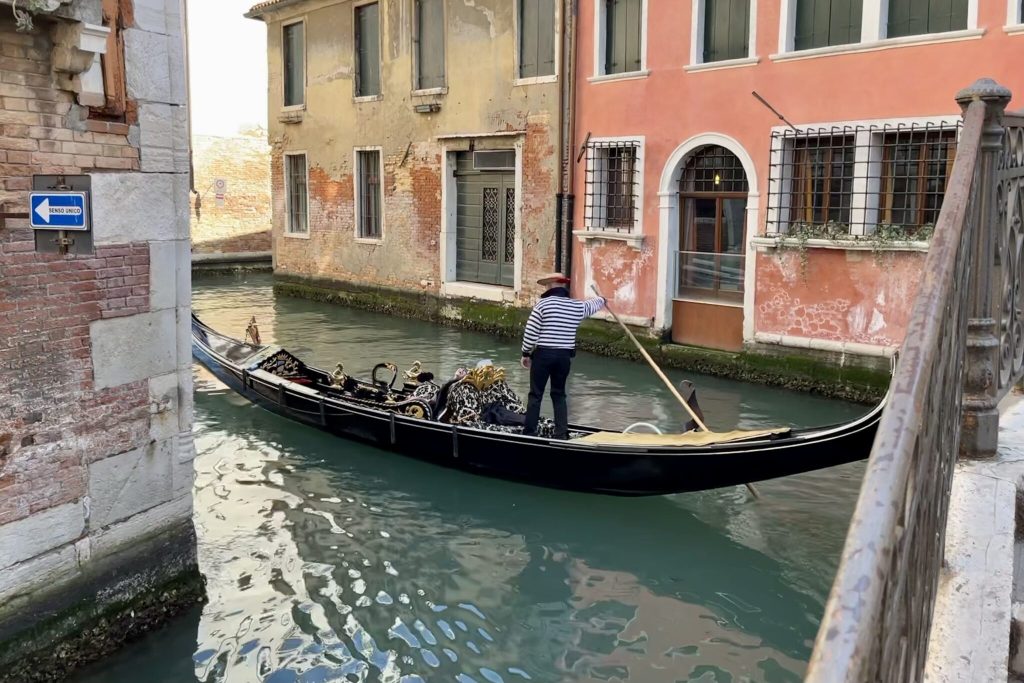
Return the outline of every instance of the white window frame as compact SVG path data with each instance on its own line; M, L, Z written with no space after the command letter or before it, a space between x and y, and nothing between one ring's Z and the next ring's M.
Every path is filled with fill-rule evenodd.
M562 43L561 39L563 15L563 3L556 0L554 4L555 12L553 31L554 31L554 66L555 70L553 75L523 78L519 78L520 70L520 63L521 29L520 20L522 0L514 0L514 25L515 41L513 65L513 86L523 86L558 82L561 73Z
M691 0L691 34L689 64L685 66L684 70L690 72L734 68L755 65L761 60L757 57L757 0L749 0L749 8L750 12L748 42L748 53L746 57L712 62L703 62L705 10L706 4L705 0Z
M1007 12L1007 25L1004 27L1004 31L1009 34L1024 34L1024 15L1022 15L1021 0L1007 0L1008 5Z
M881 50L910 45L952 42L979 38L984 35L985 29L978 29L979 0L968 0L967 29L936 33L922 34L892 38L887 37L888 0L863 0L860 41L842 45L828 46L797 51L794 47L795 41L796 4L800 0L781 0L780 13L778 53L769 56L772 61L803 59L828 55ZM1012 13L1014 0L1007 0Z
M352 67L353 71L352 78L352 93L354 102L373 102L383 100L385 86L383 78L383 66L384 48L383 39L384 27L383 0L358 0L352 4L351 19L352 23L353 53ZM356 85L358 81L359 59L357 40L357 23L356 12L357 8L372 4L378 4L378 76L380 91L377 95L357 95L356 90Z
M606 40L606 0L594 0L594 74L586 80L590 82L598 82L628 80L647 77L650 73L647 62L648 30L648 10L649 0L641 0L641 17L640 70L636 71L613 74L608 74L604 72Z
M284 162L283 167L284 181L285 211L283 229L283 236L298 239L310 239L310 219L309 160L306 150L293 150L283 153ZM290 190L290 178L288 157L301 156L305 159L304 167L305 177L304 185L306 193L305 232L291 231Z
M443 16L442 23L442 46L444 53L444 86L432 88L419 88L419 0L412 0L412 7L413 21L410 33L412 61L412 87L411 94L415 96L442 95L448 93L449 67L447 59L449 55L448 44L448 19L447 2L441 2ZM383 83L381 89L383 95Z
M882 161L882 130L856 130L854 161L854 176L851 190L850 231L851 238L870 236L876 230L881 202ZM938 124L954 129L961 120L956 116L934 116L930 117L919 117L815 123L795 126L801 134L836 129L874 126L880 128L884 126ZM790 177L778 178L781 188L776 196L769 195L767 199L767 221L777 226L779 235L786 236L789 231L789 221L783 219L782 214L788 207ZM790 168L782 163L783 155L793 153L787 144L787 148L771 151L771 163L777 168ZM788 126L772 126L772 133L789 130ZM829 137L823 131L822 136Z
M353 175L353 203L354 219L353 234L356 242L366 244L383 244L385 236L385 183L383 146L355 146L353 150ZM360 184L359 169L359 153L367 151L378 151L378 168L380 183L380 205L379 209L380 223L379 237L375 238L360 237L360 230L361 218L359 188Z
M582 232L590 236L601 235L621 239L627 236L638 236L643 234L645 155L645 136L631 136L592 137L589 142L594 143L636 143L636 157L635 161L636 183L635 201L633 225L628 231L605 229L602 224L592 224L587 222L586 216L592 212L593 204L589 193L585 190L583 228ZM584 187L586 187L587 178L594 163L594 153L596 149L588 145L586 153L586 166L584 178ZM601 188L604 192L607 183L606 179L602 179L594 185Z
M300 111L305 110L308 99L308 36L305 16L296 19L287 21L282 23L280 31L281 81L280 92L281 111ZM286 75L285 40L285 28L296 24L302 24L303 38L302 48L303 54L302 87L302 103L295 105L285 105Z

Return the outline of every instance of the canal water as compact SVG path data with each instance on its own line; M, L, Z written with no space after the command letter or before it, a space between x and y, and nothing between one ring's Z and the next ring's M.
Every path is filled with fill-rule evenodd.
M743 486L698 493L631 499L559 492L449 470L346 441L294 424L247 403L197 365L195 371L196 474L194 516L210 602L78 675L77 683L408 681L507 682L605 681L731 683L800 681L809 657L863 471L860 463L757 484L761 499L752 499ZM248 275L196 278L193 306L202 319L224 333L242 337L249 317L256 316L264 343L278 343L324 369L343 361L347 372L363 375L383 359L405 368L417 360L441 378L485 358L507 368L513 388L525 397L527 381L515 342L331 305L275 296L270 276ZM684 413L647 365L579 354L569 384L571 420L620 428L642 419L670 429L682 426ZM672 380L691 379L711 429L833 423L864 413L868 408L781 390L670 371Z

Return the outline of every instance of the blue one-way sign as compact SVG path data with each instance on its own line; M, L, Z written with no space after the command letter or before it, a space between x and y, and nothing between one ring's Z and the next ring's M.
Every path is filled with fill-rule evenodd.
M87 203L87 196L85 192L47 191L30 193L30 226L34 228L85 231L89 229Z

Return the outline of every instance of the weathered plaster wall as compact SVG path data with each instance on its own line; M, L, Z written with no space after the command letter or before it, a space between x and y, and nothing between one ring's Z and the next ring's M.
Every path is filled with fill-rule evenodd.
M195 189L201 194L199 216L195 210L195 195L191 195L191 240L194 253L270 252L271 248L271 207L270 152L265 131L257 130L249 134L226 137L199 135L193 136L193 164ZM227 188L222 207L217 205L214 181L219 178L225 179Z
M115 637L99 630L72 652L73 635L106 610L131 602L184 574L197 577L191 516L192 434L188 212L188 163L180 0L138 3L132 24L123 30L127 88L133 108L123 123L92 119L51 68L51 20L38 19L33 34L16 33L8 12L0 13L0 47L2 51L0 163L4 176L0 201L5 211L26 211L32 174L91 174L94 254L37 254L27 221L14 218L0 227L0 466L0 680L56 680L65 668L100 655L146 620L141 609ZM168 598L162 614L172 614L177 606Z
M755 329L762 334L784 335L889 347L899 346L902 342L919 285L926 254L922 252L880 252L815 249L808 254L805 269L797 252L791 250L757 255L758 288L755 297Z
M1024 106L1024 72L1018 67L1024 50L1024 37L1004 31L1008 6L1003 2L978 3L978 26L985 34L961 40L889 47L777 61L781 0L755 2L756 63L690 72L692 2L647 2L645 67L650 74L621 80L588 81L595 73L595 1L579 2L574 145L578 150L587 137L644 136L642 216L643 250L628 250L617 242L574 240L575 295L589 294L589 283L594 279L604 291L624 290L617 311L638 321L654 318L659 292L664 286L670 301L676 286L667 275L658 276L657 259L644 265L649 250L658 255L667 248L661 230L662 208L670 199L659 195L661 179L676 170L669 164L675 150L694 137L717 133L730 137L752 159L757 178L749 178L760 203L755 221L748 223L748 237L764 232L768 199L770 130L783 122L751 94L754 90L795 125L904 117L959 116L954 94L980 77L990 77L1015 92L1011 110ZM809 257L826 261L817 271L842 283L859 279L862 269L817 250ZM776 277L759 266L770 262L747 248L747 268L756 268L757 298L771 297ZM575 229L584 229L585 160L574 165ZM896 314L895 308L909 305L909 300L886 304L894 307L885 338L902 339L904 313ZM678 217L665 228L678 231ZM750 333L760 331L758 316ZM918 258L912 254L904 256L912 263ZM748 305L746 316L756 315Z
M518 195L524 295L536 295L536 286L529 285L541 272L553 268L555 236L555 204L559 167L557 150L559 82L514 86L514 4L505 0L452 0L446 3L446 93L414 95L410 3L397 0L381 0L381 97L375 101L355 101L353 82L353 5L312 0L264 16L268 26L270 140L272 147L272 169L275 270L287 274L392 286L436 293L442 290L442 170L445 152L470 149L469 139L443 141L442 136L474 134L475 149L519 147L522 161L522 190ZM353 171L356 146L381 146L385 169L383 187L383 239L379 244L356 241ZM306 20L307 70L306 104L299 123L282 123L281 23L300 18ZM285 210L283 153L304 150L309 161L310 237L305 239L284 235ZM441 105L437 113L415 113L413 106L428 103ZM490 133L511 131L518 135L487 138Z

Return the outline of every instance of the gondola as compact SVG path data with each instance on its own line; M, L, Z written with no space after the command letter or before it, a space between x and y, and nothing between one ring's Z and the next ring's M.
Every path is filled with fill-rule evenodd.
M647 496L696 491L749 483L825 468L867 458L886 399L862 416L847 423L800 429L785 427L720 433L690 431L679 434L641 432L603 430L592 426L570 425L569 439L553 439L550 421L543 419L539 436L521 434L522 404L505 382L502 369L491 365L462 370L449 380L437 381L417 363L399 378L399 369L392 363L379 363L368 380L348 376L340 363L332 373L308 365L279 346L262 344L252 323L243 341L219 333L192 314L192 355L218 379L250 401L284 417L391 452L482 475L558 489L622 496Z

